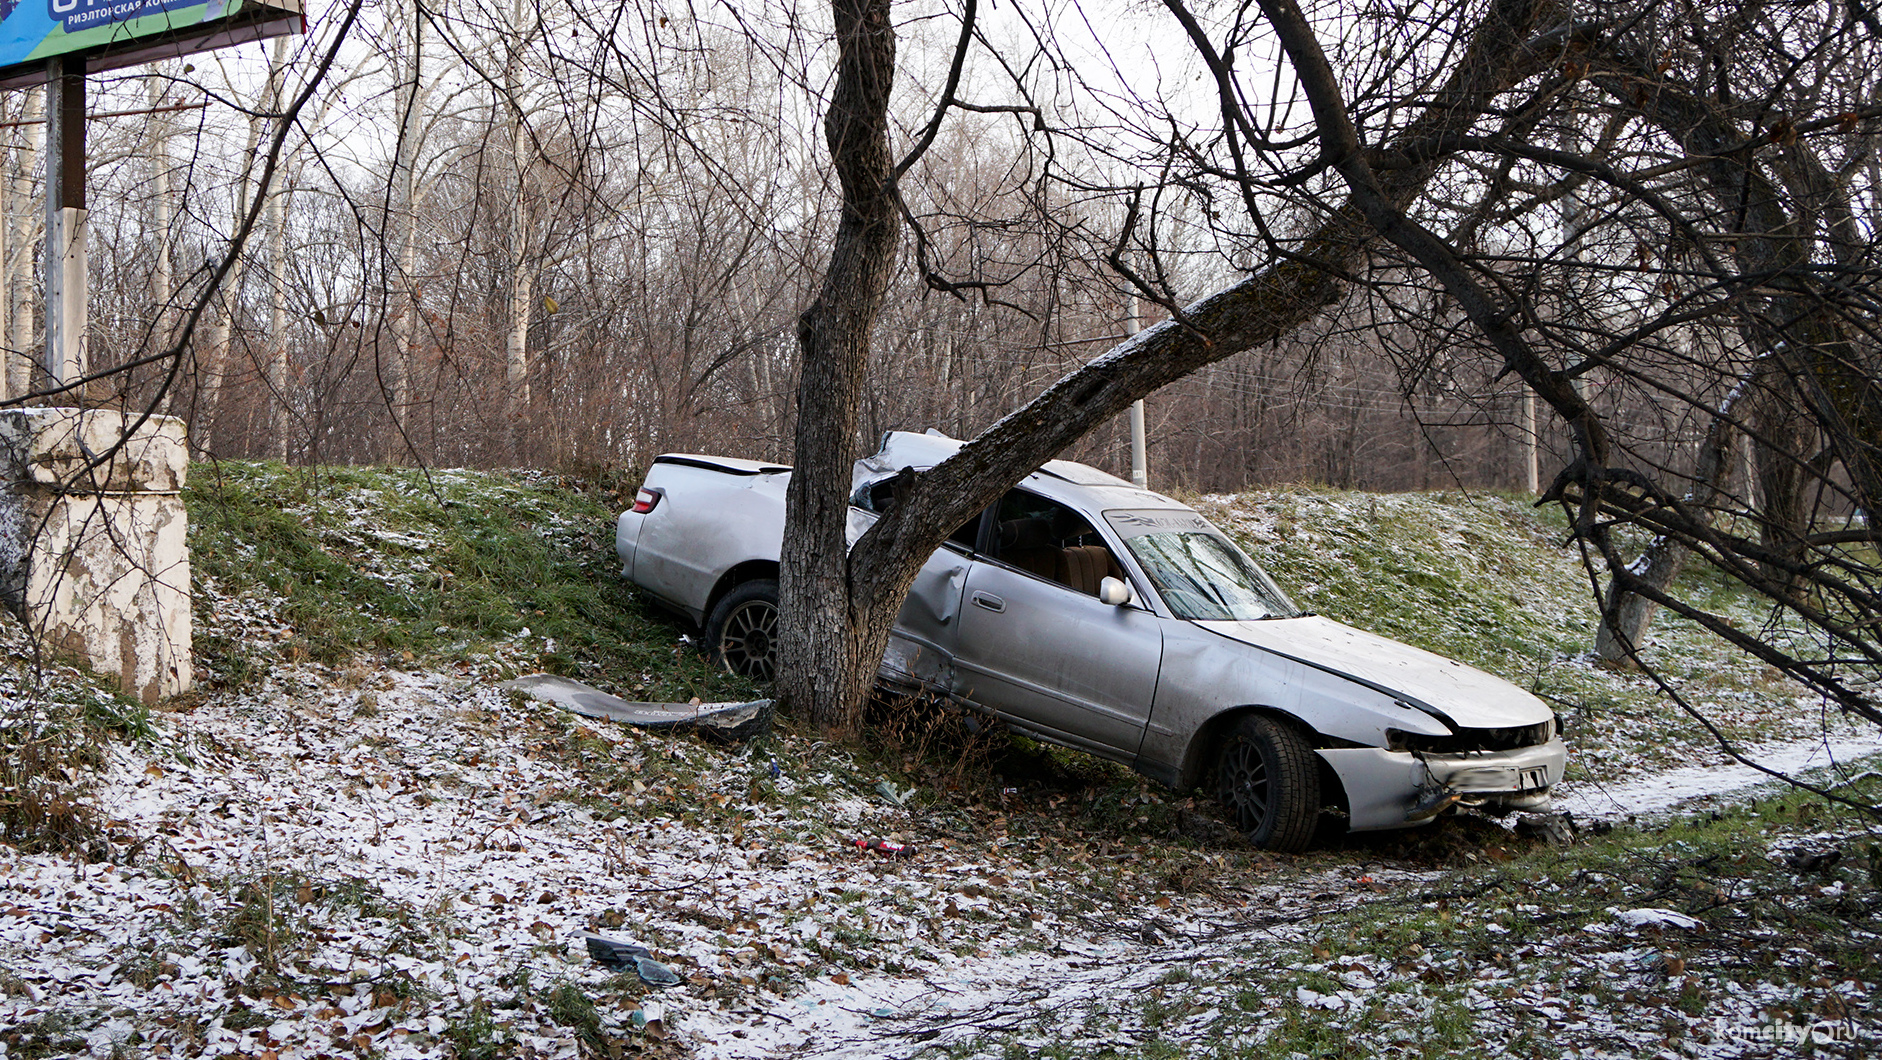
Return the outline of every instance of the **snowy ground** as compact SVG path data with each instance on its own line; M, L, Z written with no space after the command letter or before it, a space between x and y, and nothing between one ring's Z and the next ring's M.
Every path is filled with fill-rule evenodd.
M1697 1014L1684 1014L1670 937L1693 930L1684 914L1624 907L1557 940L1532 886L1489 910L1426 899L1445 872L1362 847L1288 861L1241 850L1078 842L1021 825L1021 806L966 808L942 799L895 806L848 754L788 734L755 748L720 748L573 717L506 697L482 673L280 669L264 689L216 696L164 719L157 740L114 748L97 803L129 848L118 864L0 852L0 1053L15 1056L598 1056L643 1053L705 1057L1097 1054L1256 1055L1330 1034L1377 1054L1433 1055L1431 1040L1519 1054L1526 1035L1615 1055L1770 1055L1769 1026L1812 1026L1826 996L1862 1014L1871 983L1830 983L1791 1024L1772 1022L1797 989L1728 984ZM685 981L663 992L594 964L579 937L587 929L645 943ZM1594 814L1602 798L1647 806L1648 778L1570 796ZM1608 997L1529 973L1550 966L1578 969L1626 996ZM915 843L916 857L886 860L849 845L867 836ZM1715 770L1704 785L1665 779L1660 794L1741 783ZM1848 1031L1874 1044L1877 1028L1852 1016Z
M1862 773L1864 760L1882 753L1882 732L1869 729L1840 728L1832 733L1743 747L1744 757L1762 769L1728 758L1715 747L1706 763L1653 772L1635 773L1572 781L1559 790L1554 801L1557 809L1569 811L1579 819L1616 819L1663 814L1674 807L1692 810L1784 783L1765 770L1820 783Z

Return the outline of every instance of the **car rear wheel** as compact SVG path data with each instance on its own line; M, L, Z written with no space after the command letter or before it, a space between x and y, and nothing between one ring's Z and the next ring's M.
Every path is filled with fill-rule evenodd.
M775 580L761 579L742 583L726 594L712 611L706 627L707 643L711 657L732 673L765 682L771 681L775 675L778 626L778 588Z
M1293 853L1306 849L1315 834L1320 802L1319 775L1314 753L1299 730L1289 723L1265 715L1253 714L1242 717L1229 731L1217 763L1218 797L1252 844L1265 850Z

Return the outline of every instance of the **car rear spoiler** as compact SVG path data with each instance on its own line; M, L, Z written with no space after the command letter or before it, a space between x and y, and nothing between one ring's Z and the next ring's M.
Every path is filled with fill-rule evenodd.
M751 476L788 472L793 469L789 466L736 458L686 454L664 454L654 457L653 464L671 464L721 472L734 475Z

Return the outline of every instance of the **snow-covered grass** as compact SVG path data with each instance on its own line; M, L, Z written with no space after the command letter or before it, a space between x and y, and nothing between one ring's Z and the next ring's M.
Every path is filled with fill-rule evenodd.
M1797 797L1720 801L1555 848L1476 819L1350 840L1296 859L1252 852L1200 800L1071 753L965 730L953 716L898 709L853 746L834 746L789 721L759 743L728 747L575 717L497 691L500 679L549 665L632 696L747 694L705 673L677 624L641 609L612 577L607 496L550 476L433 473L444 507L417 473L226 466L195 486L199 627L211 631L212 686L151 715L129 708L70 670L0 669L9 717L73 735L51 768L88 829L80 842L0 845L0 1050L6 1057L355 1056L978 1057L1772 1055L1771 1035L1820 1028L1824 1055L1873 1054L1882 855L1858 816ZM1585 580L1533 512L1500 498L1378 497L1292 491L1210 502L1307 606L1495 668L1587 714L1577 744L1611 792L1664 759L1634 745L1691 737L1633 678L1586 664ZM1790 692L1709 655L1682 671L1756 703L1776 720L1747 728L1774 741L1806 730ZM642 942L683 981L662 991L587 958L581 930ZM894 860L855 849L856 838L899 839L917 852ZM1663 626L1661 652L1710 651ZM1873 777L1843 789L1874 802ZM1657 734L1605 737L1609 725Z

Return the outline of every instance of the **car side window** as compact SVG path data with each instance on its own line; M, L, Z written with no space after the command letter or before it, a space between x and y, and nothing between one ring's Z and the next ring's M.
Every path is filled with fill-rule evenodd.
M1097 596L1103 577L1123 578L1122 569L1100 535L1085 518L1069 507L1020 489L1010 491L998 505L990 554L1008 565L1090 596Z
M979 543L979 532L982 520L982 516L977 516L960 526L949 538L949 542L957 545L969 551L977 550Z
M895 478L891 477L863 486L852 500L856 506L872 512L885 513L891 509L895 501ZM960 526L948 539L949 543L970 551L977 549L981 516L977 515Z

